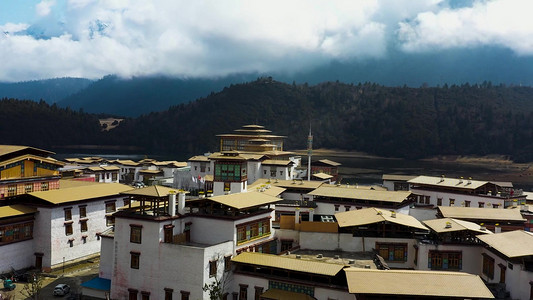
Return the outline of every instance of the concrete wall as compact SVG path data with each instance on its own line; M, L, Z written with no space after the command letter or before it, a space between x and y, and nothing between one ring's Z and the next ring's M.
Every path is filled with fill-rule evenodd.
M428 266L429 251L435 250L440 251L460 251L462 254L462 269L458 271L474 274L479 275L479 270L481 270L482 264L481 266L480 254L483 247L475 245L444 245L424 244L418 243L418 262L415 269L422 270L431 270Z

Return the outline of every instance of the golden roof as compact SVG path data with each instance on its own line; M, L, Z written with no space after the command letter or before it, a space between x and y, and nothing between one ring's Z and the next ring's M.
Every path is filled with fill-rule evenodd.
M458 272L425 271L405 270L380 270L356 268L345 269L349 292L353 294L405 295L440 297L477 298L495 298L485 285L479 276L466 273Z
M384 222L388 222L410 227L421 229L427 231L428 229L419 221L413 217L405 214L393 212L376 208L363 208L365 209L347 211L334 214L340 228L341 227L359 226Z
M438 209L441 213L443 217L446 217L460 219L483 220L493 220L520 221L525 222L526 220L521 216L520 210L510 209L481 208L469 207L441 206L439 206Z
M89 185L46 191L41 191L29 193L32 196L54 204L60 204L93 199L98 198L113 196L117 195L132 188L131 186L118 183L98 183L100 184Z
M27 214L36 213L37 209L36 208L23 205L9 205L7 206L0 206L0 218L5 218L10 217L19 216Z
M271 196L277 196L284 192L287 189L269 184L263 183L261 183L257 181L250 185L246 188L250 191L257 190L255 191L262 190L263 190L263 194L264 193Z
M466 179L460 179L440 177L424 176L419 176L408 181L408 183L415 184L423 185L442 186L450 188L464 189L473 190L478 188L490 182L487 181L481 181Z
M267 159L262 162L262 165L270 165L283 166L287 166L294 163L293 161L289 160L279 160Z
M93 166L95 167L88 167L87 169L94 172L100 172L105 170L101 167Z
M59 167L63 166L66 164L62 162L50 157L44 157L31 154L25 154L20 156L19 156L6 160L0 162L0 165L4 166L12 163L24 160L33 160L41 162L44 162L55 165Z
M335 162L328 159L321 159L323 160L319 160L318 162L332 166L340 166L341 164L342 163Z
M189 157L189 161L196 161L205 162L209 161L209 158L207 156L203 155L197 155L199 156L194 156L190 158Z
M102 166L101 168L104 170L109 171L114 171L119 170L121 169L117 166Z
M418 176L410 175L403 175L387 174L383 174L382 177L383 180L400 181L407 181L415 178Z
M176 193L180 190L158 185L152 185L154 186L149 186L142 188L132 189L130 186L130 189L121 193L121 194L128 195L137 196L158 197L163 197L167 196L172 193Z
M209 200L231 207L238 209L242 209L254 207L261 206L274 203L283 200L271 195L268 193L256 191L249 191L245 192L232 194L208 197Z
M139 173L152 174L156 174L164 172L161 170L153 170L145 169L143 170L139 170Z
M320 173L315 173L311 175L320 179L324 180L328 179L333 178L333 176L322 172L318 172Z
M319 187L315 190L309 193L311 195L337 198L354 199L362 200L379 201L400 203L406 200L411 193L412 192L406 191L396 191L374 190L366 188L360 188L356 186L337 185L325 184Z
M89 181L70 179L59 179L60 189L70 188L75 187L91 185L98 185L101 183L93 181Z
M434 219L423 221L423 223L437 233L441 233L468 230L480 233L487 234L492 234L492 232L486 229L482 229L481 226L475 223L457 219L451 218L440 218L438 219Z
M44 155L51 155L56 153L49 151L36 148L27 146L13 145L0 145L0 157L4 155L23 150L35 151L40 152Z
M261 178L257 180L252 184L270 184L274 186L282 187L288 189L292 188L315 189L324 184L323 182L314 180L310 181L304 180L283 180L271 179Z
M134 160L121 160L118 159L110 161L111 163L116 164L127 166L137 166L138 164L139 163L132 161Z
M517 230L508 232L492 234L493 235L478 235L477 237L482 241L499 252L503 254L509 258L527 256L533 256L533 234L522 230Z
M334 276L342 270L346 266L339 264L334 264L310 260L294 258L269 254L265 254L256 252L244 252L231 259L234 262L242 263L260 266L276 268L321 275Z

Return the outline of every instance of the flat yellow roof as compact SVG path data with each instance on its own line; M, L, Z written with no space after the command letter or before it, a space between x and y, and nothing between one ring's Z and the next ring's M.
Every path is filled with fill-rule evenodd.
M137 188L135 189L129 186L129 190L127 190L120 193L126 195L138 196L159 197L163 197L167 196L172 193L176 193L180 190L176 189L158 185L152 185L154 186L149 186L142 188Z
M478 235L477 237L482 241L491 247L510 258L516 257L529 256L533 256L533 234L522 230L513 231L488 235Z
M458 272L425 271L405 270L382 270L354 268L345 269L349 292L353 294L405 295L441 297L480 298L485 298L493 299L494 297L490 291L485 285L479 276L466 273Z
M405 214L393 212L376 208L366 208L358 210L353 210L345 212L336 213L335 216L340 227L360 226L370 224L385 222L388 222L410 227L416 228L428 231L428 228L415 218Z
M444 206L438 206L438 209L444 217L460 219L485 220L495 220L518 221L525 222L526 220L521 216L520 210L516 209L504 209L488 208L466 207Z
M309 193L310 195L337 198L353 199L364 200L377 201L401 203L407 199L412 193L408 191L397 191L375 190L364 188L360 188L356 186L324 184Z
M339 264L334 264L322 262L303 259L291 258L290 257L254 252L244 252L231 259L235 262L248 264L289 270L314 274L330 276L334 276L342 270L346 266Z
M486 234L492 234L492 232L486 229L482 229L481 226L475 223L467 221L451 218L441 218L428 220L423 221L423 223L437 233L441 233L467 230L479 233Z
M257 191L249 191L247 192L237 193L233 194L208 197L209 200L231 207L238 209L242 209L254 207L261 206L274 203L283 200L269 194L269 193Z
M9 205L7 206L0 206L0 218L5 218L10 217L19 216L27 214L36 213L37 209L36 208L23 205Z
M87 185L75 187L60 189L45 191L41 191L29 193L32 196L54 204L59 204L73 202L118 195L122 192L133 189L132 187L127 185L116 183L101 183L96 185Z

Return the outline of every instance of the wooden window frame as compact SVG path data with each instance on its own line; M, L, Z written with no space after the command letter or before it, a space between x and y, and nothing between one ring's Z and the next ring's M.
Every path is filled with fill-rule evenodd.
M140 225L130 224L130 242L132 243L141 244L142 242L142 225Z
M141 253L139 252L131 251L130 254L130 268L133 269L139 269L140 267L140 257Z
M217 266L218 260L211 260L213 261L209 261L209 277L215 277L217 274Z

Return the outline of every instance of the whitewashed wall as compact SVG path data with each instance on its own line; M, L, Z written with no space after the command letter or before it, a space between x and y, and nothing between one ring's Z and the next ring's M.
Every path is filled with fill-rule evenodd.
M418 264L416 265L416 269L421 270L431 270L428 266L429 251L435 250L440 251L460 251L462 254L462 269L458 271L479 275L478 274L481 269L481 260L479 259L481 254L482 246L470 245L442 245L426 244L418 243Z
M317 207L315 210L315 214L324 215L333 215L336 213L347 211L346 210L345 206L349 206L349 210L356 210L358 206L364 208L375 207L371 204L367 206L341 203L332 203L320 201L315 201ZM397 213L407 214L408 215L410 210L409 205L405 205L405 206L394 209ZM335 204L339 205L339 210L335 212Z
M51 211L51 244L50 253L44 252L43 265L47 266L44 261L48 261L51 266L62 264L63 260L67 262L100 252L100 241L97 236L97 233L107 230L106 221L105 202L115 200L116 207L120 207L123 203L122 197L116 197L103 200L99 200L75 203L58 207L54 207ZM65 221L64 208L71 206L73 234L67 236L65 233ZM81 232L81 226L80 219L86 218L80 218L79 211L79 206L86 206L87 232ZM73 239L73 247L70 248L69 239ZM82 236L87 236L85 244L83 241ZM44 259L49 256L49 260ZM41 222L42 218L38 220Z
M486 208L492 208L492 204L499 204L499 209L504 208L504 198L498 198L491 196L481 196L461 194L450 193L438 191L433 191L421 189L412 188L411 192L421 195L430 196L430 204L437 206L437 199L442 197L442 206L450 206L450 199L455 199L453 206L460 207L464 201L471 201L470 207L478 207L479 202L483 202ZM486 205L489 204L489 206Z
M372 251L373 248L375 248L376 242L389 243L406 243L408 252L407 261L404 263L389 263L390 267L407 268L414 268L415 251L413 245L417 244L415 239L388 238L362 237L353 237L352 234L336 233L300 232L300 236L299 240L301 249L324 250L338 250L350 252Z
M101 245L99 271L99 278L111 279L114 254L114 239L110 237L101 237Z
M436 208L418 208L414 207L416 208L410 208L409 210L409 214L418 220L421 221L436 219L436 215L437 211Z
M7 273L13 268L17 270L30 267L35 264L34 245L34 238L29 240L7 244L0 247L0 273Z
M526 271L521 264L513 264L513 269L509 269L508 261L500 257L485 248L480 253L485 253L494 259L494 277L491 279L482 273L482 262L483 258L482 255L479 256L480 266L478 273L482 279L490 283L498 283L500 279L501 268L497 265L502 264L507 267L505 275L506 290L509 291L512 299L530 299L531 287L530 282L533 281L533 272Z

